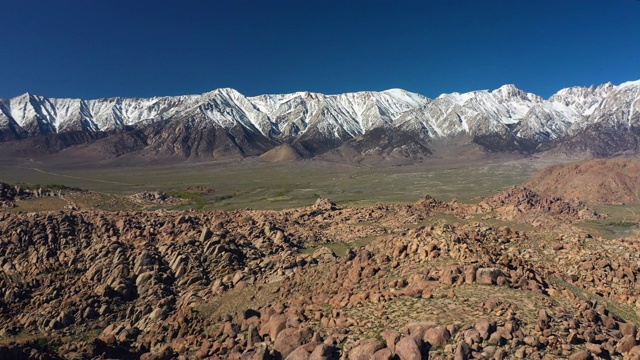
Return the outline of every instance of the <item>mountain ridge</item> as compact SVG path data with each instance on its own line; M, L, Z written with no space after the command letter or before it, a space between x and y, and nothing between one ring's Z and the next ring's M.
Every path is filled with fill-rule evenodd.
M183 157L213 157L229 154L240 156L257 156L283 144L288 144L303 157L311 157L353 142L362 143L362 137L387 138L384 143L366 142L368 148L356 147L361 154L386 151L384 146L397 148L403 145L403 137L414 143L416 151L403 152L405 157L417 157L430 155L430 142L466 134L474 142L491 152L511 151L529 153L545 150L568 139L574 140L594 128L616 129L616 134L640 125L640 81L629 81L619 85L607 84L564 88L546 99L508 84L494 90L481 90L464 93L443 94L433 99L401 89L391 89L379 92L367 91L331 95L309 92L254 96L248 97L231 88L221 88L199 95L170 96L146 98L105 98L90 100L49 98L28 93L9 99L0 99L0 142L80 132L88 142L116 133L137 130L142 137L130 148L124 143L117 156L132 152ZM617 151L636 150L637 145L624 143L611 147ZM64 142L49 151L54 152L78 145L74 140L66 146ZM589 144L579 144L580 151L589 153ZM605 153L600 143L597 154Z

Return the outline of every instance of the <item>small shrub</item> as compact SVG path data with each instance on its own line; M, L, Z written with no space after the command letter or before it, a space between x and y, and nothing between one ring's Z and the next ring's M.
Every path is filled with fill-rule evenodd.
M632 227L637 225L638 224L634 222L624 221L615 221L611 222L608 222L607 224L608 226L625 227Z

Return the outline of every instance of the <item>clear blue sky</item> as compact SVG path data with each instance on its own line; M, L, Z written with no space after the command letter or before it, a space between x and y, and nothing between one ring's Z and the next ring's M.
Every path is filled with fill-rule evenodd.
M12 97L27 92L53 97L99 98L116 96L139 97L203 93L219 87L232 87L246 95L311 91L332 94L352 91L402 88L433 97L445 92L492 89L508 83L546 97L563 87L640 79L640 0L511 0L369 1L299 0L295 1L261 0L180 1L154 0L0 0L0 97Z

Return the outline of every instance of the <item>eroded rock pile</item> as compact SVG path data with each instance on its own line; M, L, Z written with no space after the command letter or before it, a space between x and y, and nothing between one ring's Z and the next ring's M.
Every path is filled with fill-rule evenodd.
M180 358L219 359L401 359L610 358L640 354L636 326L640 321L635 311L640 302L636 282L640 274L637 242L626 239L603 242L576 230L559 236L466 222L451 224L431 217L439 213L466 217L476 207L487 207L497 212L506 207L542 214L562 221L580 219L580 209L558 199L546 200L525 189L516 189L476 205L445 203L427 196L413 204L378 204L367 208L345 209L327 199L320 199L311 207L278 211L245 210L201 212L190 211L116 212L76 211L41 213L0 213L0 339L0 358L124 358L161 359Z
M601 218L602 216L578 201L569 202L557 197L551 197L543 196L532 190L525 187L515 186L500 193L484 199L478 205L483 212L491 211L495 211L499 218L506 220L512 220L516 219L525 222L535 224L543 223L549 219L556 220L560 219L566 221L585 220L589 220Z
M141 203L151 203L163 205L175 205L181 203L182 199L167 195L166 193L158 191L152 192L146 192L142 192L136 193L130 196L133 201Z

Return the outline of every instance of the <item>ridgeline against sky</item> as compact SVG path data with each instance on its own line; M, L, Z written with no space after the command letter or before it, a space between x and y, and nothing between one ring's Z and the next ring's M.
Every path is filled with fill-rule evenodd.
M588 0L378 1L178 1L154 0L126 1L37 1L9 0L3 2L0 17L2 41L0 99L28 92L54 97L93 98L120 96L141 97L203 93L219 87L231 87L247 95L310 91L331 94L354 91L402 88L431 97L444 93L496 88L506 83L513 83L523 89L546 97L563 87L640 79L640 2L633 0Z

